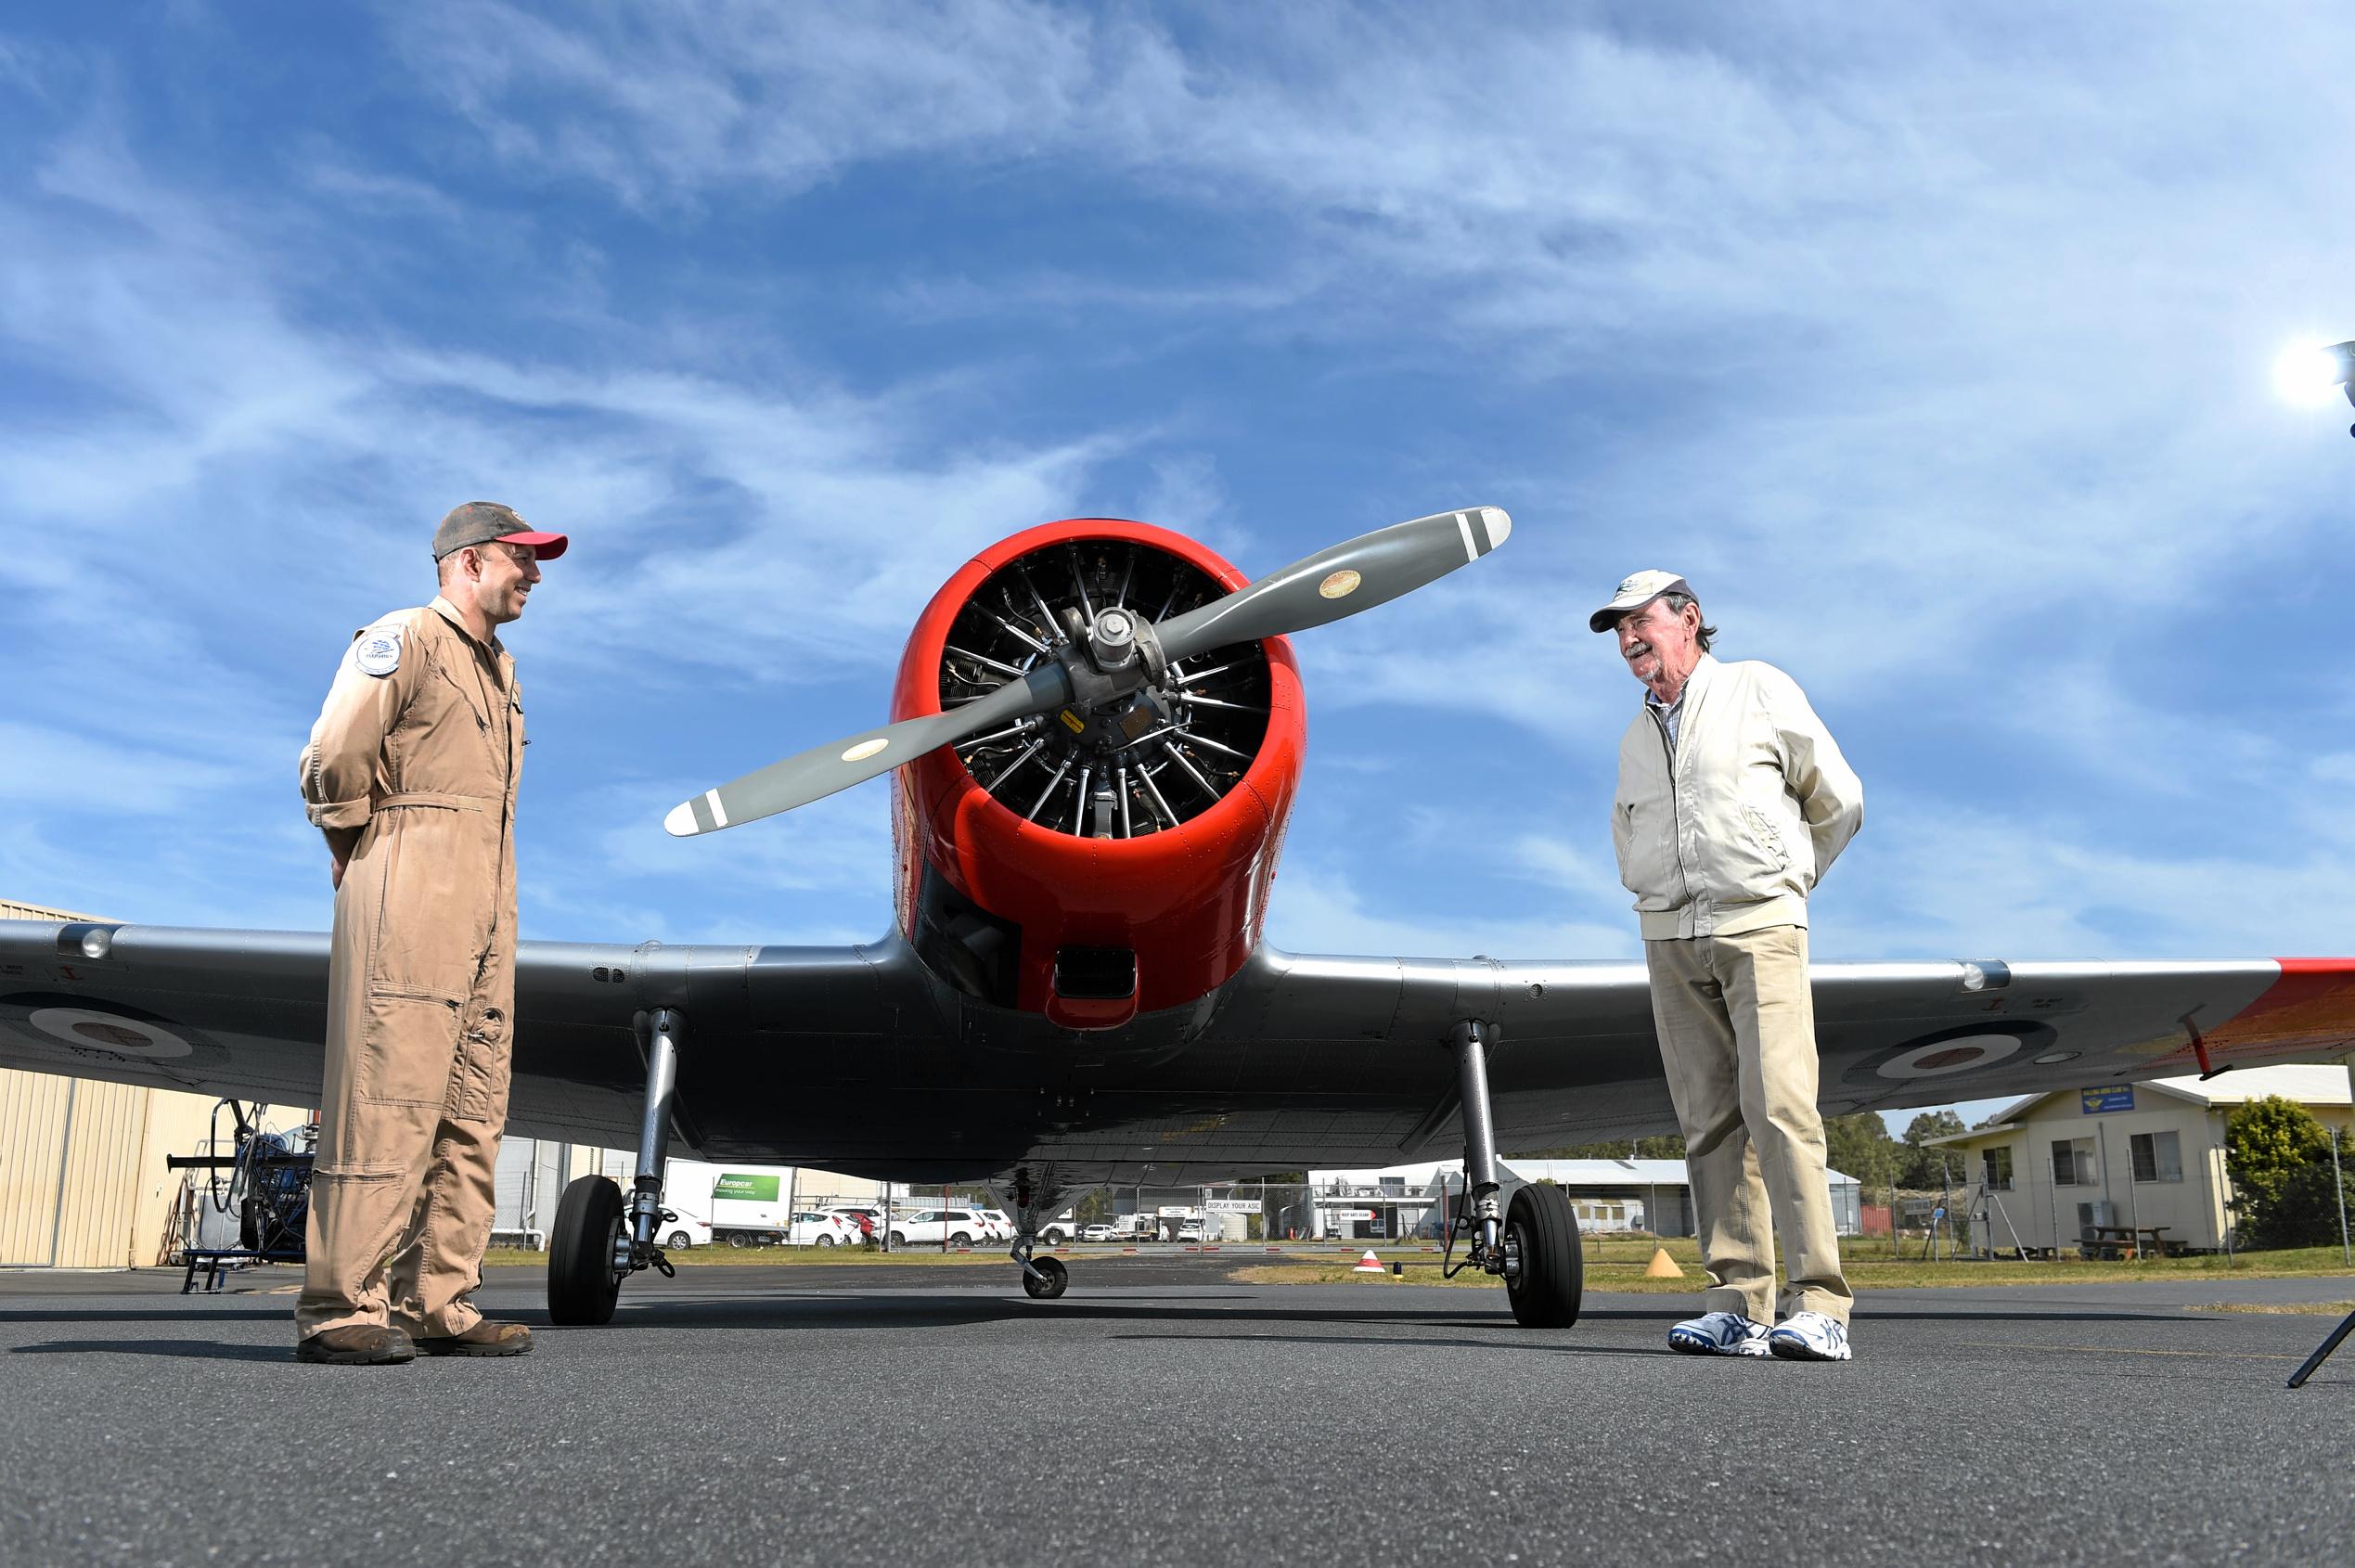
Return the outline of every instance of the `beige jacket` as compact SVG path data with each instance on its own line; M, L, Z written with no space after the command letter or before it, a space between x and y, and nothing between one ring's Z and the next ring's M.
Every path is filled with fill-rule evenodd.
M1645 941L1739 934L1780 925L1807 925L1807 897L1862 822L1862 786L1795 682L1780 670L1759 662L1720 662L1705 654L1688 680L1673 751L1663 717L1647 702L1624 735L1612 829L1622 881L1635 898Z

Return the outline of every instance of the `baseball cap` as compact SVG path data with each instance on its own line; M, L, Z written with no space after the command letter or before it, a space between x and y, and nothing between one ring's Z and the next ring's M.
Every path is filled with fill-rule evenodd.
M495 541L533 546L539 560L552 559L564 553L570 543L566 534L534 531L511 508L499 503L471 501L453 508L441 521L433 540L433 559L438 562L459 548Z
M1613 629L1619 617L1670 591L1692 593L1685 578L1665 571L1646 570L1632 574L1619 583L1610 602L1590 615L1589 625L1591 632L1601 633Z

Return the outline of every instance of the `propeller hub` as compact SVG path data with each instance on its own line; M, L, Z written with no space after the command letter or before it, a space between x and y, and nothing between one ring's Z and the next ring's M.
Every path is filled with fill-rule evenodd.
M1098 613L1089 633L1089 647L1093 661L1099 669L1109 672L1128 667L1138 657L1138 628L1136 617L1121 608L1109 608Z

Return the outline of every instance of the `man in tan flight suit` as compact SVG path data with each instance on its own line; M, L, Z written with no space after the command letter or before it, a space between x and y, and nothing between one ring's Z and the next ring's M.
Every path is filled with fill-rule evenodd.
M326 832L336 891L321 1125L311 1198L306 1278L295 1312L300 1360L375 1364L408 1361L414 1354L521 1355L532 1343L523 1325L486 1321L470 1302L495 1216L495 1164L508 1105L516 943L513 820L525 725L513 663L493 629L518 618L546 560L566 549L565 535L534 531L506 506L471 501L449 512L433 538L441 591L429 606L389 613L354 636L300 761L309 820Z

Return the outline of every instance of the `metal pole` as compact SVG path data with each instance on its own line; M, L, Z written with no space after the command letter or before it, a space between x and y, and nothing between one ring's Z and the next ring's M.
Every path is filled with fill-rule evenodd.
M2129 1150L2130 1225L2133 1227L2133 1255L2138 1262L2143 1256L2143 1241L2139 1219L2139 1199L2138 1185L2132 1167L2132 1135L2128 1135ZM2154 1163L2156 1175L2156 1146L2154 1137Z
M1452 1032L1459 1060L1459 1095L1465 1135L1468 1213L1478 1227L1478 1240L1484 1254L1499 1244L1500 1218L1497 1198L1499 1187L1494 1130L1488 1094L1483 1027L1476 1022L1458 1023Z
M2355 1269L2355 1253L2349 1253L2349 1227L2339 1152L2340 1131L2333 1126L2331 1133L2335 1193L2336 1197L2342 1240L2343 1265Z
M2048 1216L2051 1227L2053 1256L2054 1261L2060 1261L2062 1247L2062 1235L2058 1221L2058 1181L2050 1146L2051 1140L2046 1139L2045 1158L2040 1163L2048 1197ZM2026 1146L2031 1152L2030 1163L2033 1168L2038 1163L2032 1156L2036 1141L2032 1134Z
M948 1228L947 1212L950 1202L950 1187L945 1183L942 1191L942 1223L941 1253L945 1255L948 1250Z
M648 1042L648 1078L630 1205L630 1239L640 1248L651 1247L659 1223L660 1200L676 1086L677 1047L686 1031L685 1016L673 1009L657 1009L650 1022Z

